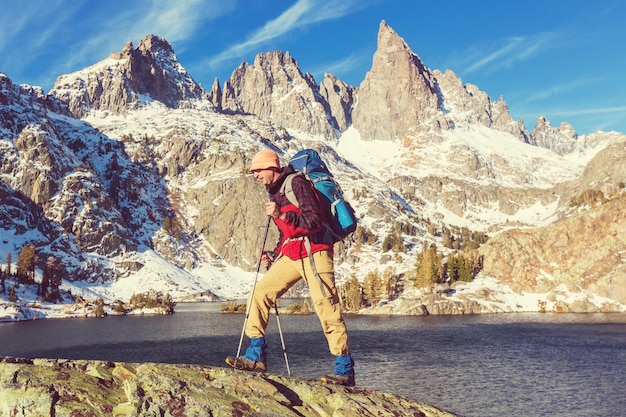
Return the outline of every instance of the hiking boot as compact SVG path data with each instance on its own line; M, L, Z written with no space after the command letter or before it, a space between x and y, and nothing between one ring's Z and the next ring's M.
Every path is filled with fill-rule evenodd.
M333 374L329 374L321 377L321 381L327 383L335 385L339 385L351 387L355 386L355 376L345 376Z
M244 357L240 357L228 356L225 361L228 365L236 369L247 371L256 372L261 372L263 373L267 371L267 364L263 361L254 361L250 359Z

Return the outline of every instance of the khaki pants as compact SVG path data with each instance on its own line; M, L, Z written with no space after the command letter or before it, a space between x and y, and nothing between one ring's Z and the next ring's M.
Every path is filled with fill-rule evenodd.
M325 297L321 292L320 284L311 269L310 258L306 258L294 261L285 256L278 259L256 285L251 304L246 329L246 335L251 338L265 337L265 332L268 322L270 310L278 298L282 295L301 278L305 279L310 291L315 310L319 318L330 349L331 354L336 356L349 354L347 330L341 314L341 309L334 280L334 267L331 253L327 251L321 251L313 254L316 268L324 286Z

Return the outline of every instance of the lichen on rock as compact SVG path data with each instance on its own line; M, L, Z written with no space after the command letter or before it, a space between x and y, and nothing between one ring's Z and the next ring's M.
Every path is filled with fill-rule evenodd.
M327 385L320 382L269 374L255 374L224 368L185 364L121 363L91 360L30 359L0 357L0 416L164 416L359 416L363 415L445 417L454 415L438 408L408 398L366 389Z

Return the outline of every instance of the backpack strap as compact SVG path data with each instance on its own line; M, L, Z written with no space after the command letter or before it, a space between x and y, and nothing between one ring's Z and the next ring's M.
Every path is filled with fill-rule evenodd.
M296 197L292 186L293 178L298 175L301 175L301 173L297 172L296 173L290 174L286 177L283 183L280 188L280 192L285 195L286 198L294 205L299 208L299 204Z
M280 188L280 192L295 206L299 208L299 204L293 189L292 182L296 175L303 175L313 186L315 189L315 182L326 180L332 180L332 176L326 176L311 180L309 176L301 172L295 172L287 176ZM341 237L337 235L330 225L325 220L322 226L330 235L334 242L336 240L341 240ZM334 214L336 210L335 206L342 201L340 200L335 200L335 201L331 203L330 211Z
M325 297L326 293L320 276L317 270L313 257L310 240L308 236L301 236L303 237L289 238L283 242L283 246L291 241L303 239L308 258L309 258L312 271L318 282L323 296ZM280 191L292 204L299 208L299 204L298 202L292 186L293 178L298 175L302 175L301 173L297 172L287 176L281 186Z

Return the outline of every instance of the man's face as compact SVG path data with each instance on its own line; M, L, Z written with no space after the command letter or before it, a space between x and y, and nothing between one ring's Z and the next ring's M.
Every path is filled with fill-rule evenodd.
M276 171L275 171L271 169L262 169L258 170L253 170L252 172L254 176L255 179L259 180L262 184L266 186L271 184L274 182L277 175Z

